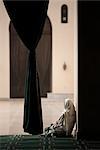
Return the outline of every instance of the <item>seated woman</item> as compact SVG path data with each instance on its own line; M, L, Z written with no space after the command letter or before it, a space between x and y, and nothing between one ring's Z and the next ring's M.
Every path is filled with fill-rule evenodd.
M73 102L69 99L65 99L65 103L64 107L65 106L64 110L61 115L59 119L54 123L50 125L50 126L46 128L44 133L42 135L46 136L50 136L63 137L67 137L65 136L69 137L72 136L72 132L76 121L76 113L75 108Z

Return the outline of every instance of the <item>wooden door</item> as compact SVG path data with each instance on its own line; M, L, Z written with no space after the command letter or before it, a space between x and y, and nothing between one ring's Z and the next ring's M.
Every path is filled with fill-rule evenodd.
M11 22L10 24L10 29L9 27L10 35L10 98L23 98L24 96L25 78L27 66L28 53L28 49L26 47L20 39L14 28L13 24ZM52 63L52 57L51 34L51 27L49 19L47 18L45 23L42 35L37 47L36 51L37 63L37 69L39 74L40 82L40 86L41 96L46 96L47 91L48 92L51 92L51 85L52 81L51 77Z
M38 45L36 49L37 70L39 75L40 83L40 88L41 96L44 97L46 96L47 92L51 92L52 87L51 82L52 84L52 43L51 45L52 41L51 42L52 38L52 30L50 22L51 21L47 18L45 23L42 35Z
M11 21L10 26L10 98L23 98L24 96L25 77L26 67L27 62L28 50L22 42L19 37Z

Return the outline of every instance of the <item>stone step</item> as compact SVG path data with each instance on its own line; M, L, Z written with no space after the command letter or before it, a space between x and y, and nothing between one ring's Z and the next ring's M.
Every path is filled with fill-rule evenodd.
M73 100L74 98L74 94L72 93L47 93L47 98L50 99L54 99L58 100L59 99L63 99L61 100L68 98Z

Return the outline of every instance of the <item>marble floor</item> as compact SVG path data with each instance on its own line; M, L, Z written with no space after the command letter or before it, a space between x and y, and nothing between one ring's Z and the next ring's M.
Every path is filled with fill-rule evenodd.
M0 99L0 135L6 135L10 134L8 135L17 134L28 134L23 131L23 122L24 100L22 99ZM64 108L64 100L61 100L42 98L42 108L43 120L43 124L44 128L50 125L50 124L55 122L60 116Z

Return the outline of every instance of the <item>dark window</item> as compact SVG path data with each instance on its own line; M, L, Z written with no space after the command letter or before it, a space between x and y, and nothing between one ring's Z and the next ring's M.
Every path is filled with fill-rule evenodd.
M61 6L61 22L63 23L67 23L68 21L68 9L67 4L66 6L65 4Z

